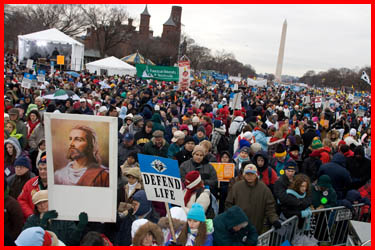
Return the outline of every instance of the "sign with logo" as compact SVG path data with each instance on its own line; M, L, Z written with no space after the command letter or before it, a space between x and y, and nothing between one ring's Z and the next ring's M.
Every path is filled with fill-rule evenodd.
M171 81L175 81L175 82L179 81L179 68L177 67L161 66L157 66L142 64L138 64L136 65L137 73L137 77L139 77L143 79L151 79L170 82Z
M316 96L314 100L315 108L320 108L322 105L322 96Z
M25 73L24 72L24 76L22 80L21 86L24 88L26 88L30 89L31 87L35 87L37 85L36 82L36 76L31 74Z
M184 206L184 197L182 189L182 185L180 175L180 173L177 161L172 159L142 154L138 154L138 156L144 187L146 194L148 200L153 201L165 202L181 206Z
M38 70L38 73L37 78L38 82L44 82L45 80L45 76L46 72L43 70Z
M216 171L218 179L218 181L227 182L229 182L232 177L233 179L234 175L235 164L231 163L211 163L213 162L209 163L213 166Z
M190 61L188 60L184 61L180 61L178 62L179 72L179 85L180 89L184 91L185 90L189 88L190 84Z
M57 58L57 64L60 65L64 65L64 56L62 55L58 55Z

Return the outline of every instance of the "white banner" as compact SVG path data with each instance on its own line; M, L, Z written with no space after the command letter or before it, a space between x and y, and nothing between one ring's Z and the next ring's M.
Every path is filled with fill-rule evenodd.
M247 78L247 81L248 85L253 86L262 87L266 87L267 85L267 80L265 79L260 80L256 80L249 78Z
M33 60L32 59L28 59L26 64L26 68L33 69Z
M117 184L117 125L118 121L116 117L100 116L89 116L73 114L55 114L46 112L44 115L45 121L48 179L49 201L48 199L49 210L56 210L59 215L57 219L62 220L78 220L78 215L82 212L87 212L89 221L96 222L116 222ZM80 170L84 172L77 176L72 170L76 172ZM83 168L78 168L82 162L86 162Z
M233 76L229 76L229 80L233 82L240 82L242 80L241 77L237 76L239 77Z

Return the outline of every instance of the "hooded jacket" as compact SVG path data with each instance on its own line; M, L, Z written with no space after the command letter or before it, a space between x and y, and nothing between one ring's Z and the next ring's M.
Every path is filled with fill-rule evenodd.
M278 215L276 213L275 200L270 189L262 182L257 179L255 186L249 186L245 179L235 183L229 193L226 199L225 206L227 208L236 205L243 209L249 220L255 227L258 233L259 234L263 232L264 221L267 217L272 224L279 219Z
M14 138L11 137L4 141L4 153L6 150L6 144L10 144L13 145L16 155L17 156L13 159L17 159L22 153L24 155L22 151L21 147L18 140ZM14 162L12 163L8 162L4 162L5 177L8 177L14 174L15 172L14 166Z
M352 184L350 189L357 189L366 184L367 181L370 180L371 176L371 160L366 158L365 155L364 150L362 146L359 146L355 148L354 153L354 157L348 157L346 158L347 164L346 168L349 172L351 176L352 180Z
M213 219L214 230L213 234L214 242L214 246L256 246L258 238L258 234L255 228L248 219L246 215L242 209L238 206L233 206L224 212L225 213L220 214ZM237 226L241 224L247 225L236 232L232 228L235 226Z
M238 116L234 118L229 127L229 131L228 129L229 135L236 135L236 134L241 132L240 130L242 129L244 122L244 118L242 116Z
M344 155L340 153L336 153L333 157L331 162L322 165L319 170L318 173L318 178L322 175L327 175L331 178L332 182L332 185L335 190L337 194L337 198L339 199L343 199L345 197L346 193L348 187L350 187L352 180L350 174L346 169L346 159Z
M171 208L171 212L172 222L176 238L177 239L187 220L187 216L183 209L179 207L176 207L174 213ZM171 234L169 223L169 218L167 217L161 217L158 223L158 226L162 229L164 236L164 245L167 246L169 245L173 238Z
M160 227L154 223L150 222L148 222L140 226L136 232L132 240L132 246L142 246L142 242L148 233L152 234L155 240L155 245L158 246L163 246L164 239L162 231Z
M263 151L268 151L268 140L264 132L260 129L256 127L254 130L253 135L255 139L255 142L259 143L261 146Z
M153 125L152 132L153 132L157 130L161 130L165 135L165 131L166 132L164 127L161 123L161 118L159 113L154 113L151 119L152 123L153 121Z
M323 175L321 176L320 176L316 185L313 185L312 190L312 204L315 209L320 206L322 206L325 208L335 207L337 204L337 196L335 191L332 186L330 177L327 175ZM327 188L326 192L321 191L317 189L317 186L321 186Z
M269 164L268 154L264 151L260 150L262 151L257 152L252 159L252 161L256 166L258 170L259 178L261 180L269 187L270 187L271 191L273 191L273 186L277 180L278 178L276 173L275 170L270 167ZM258 157L262 157L264 159L264 163L263 167L259 167L257 163L257 159ZM271 172L271 176L270 174Z

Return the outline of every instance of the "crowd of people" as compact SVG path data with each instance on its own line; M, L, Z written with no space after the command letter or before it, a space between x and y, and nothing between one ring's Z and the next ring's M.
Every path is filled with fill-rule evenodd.
M323 90L303 88L297 92L285 85L269 83L267 87L248 86L246 82L237 82L239 90L233 91L228 80L202 79L199 73L195 74L189 88L185 90L178 90L178 83L139 79L132 76L97 76L86 71L78 72L80 77L74 77L61 71L51 72L47 69L45 80L30 88L21 88L23 74L34 72L20 64L14 55L6 54L5 58L4 111L5 245L92 245L149 246L156 245L199 246L224 245L242 246L257 245L258 236L271 228L280 229L284 220L298 215L300 228L306 225L314 210L342 205L352 209L353 204L365 202L368 210L360 216L369 222L371 175L371 95L363 95L354 101L348 98L348 93L337 91L333 94ZM77 221L58 220L58 211L48 209L47 156L43 116L44 112L118 117L118 153L117 158L118 172L117 213L116 223L106 223L88 222L88 214L83 211L77 217ZM143 186L137 153L169 158L177 160L184 188L184 207L172 206L170 210L173 226L169 225L166 209L163 203L148 200ZM228 182L220 182L211 162L234 163L234 177ZM43 97L61 89L78 96L80 100L51 100ZM233 93L242 93L241 106L232 107L231 100ZM315 105L313 98L318 95L323 97L322 105Z

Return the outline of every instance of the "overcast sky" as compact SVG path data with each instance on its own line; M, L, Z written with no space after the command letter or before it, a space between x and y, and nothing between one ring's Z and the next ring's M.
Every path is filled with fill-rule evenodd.
M183 30L200 45L216 50L223 49L234 54L239 61L245 64L251 64L255 69L257 73L275 73L277 57L280 41L283 21L287 18L287 30L283 69L282 74L301 76L308 70L325 71L331 68L337 68L346 67L352 69L357 67L370 66L371 60L371 5L264 5L260 4L254 5L202 5L184 4L177 6L182 6L182 16ZM150 4L148 8L151 18L151 28L154 32L154 36L161 36L163 24L169 17L172 5ZM145 5L125 5L130 15L139 19L139 15L144 9Z

